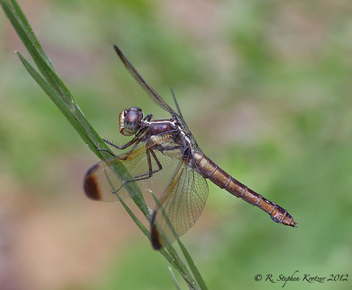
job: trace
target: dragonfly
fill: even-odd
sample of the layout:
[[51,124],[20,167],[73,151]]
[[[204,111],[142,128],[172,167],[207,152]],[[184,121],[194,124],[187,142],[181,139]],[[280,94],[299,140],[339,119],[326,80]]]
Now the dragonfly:
[[[140,184],[157,180],[175,163],[175,168],[167,185],[160,197],[157,201],[150,220],[150,238],[152,246],[155,250],[159,250],[171,244],[190,229],[198,219],[206,203],[209,191],[206,178],[231,194],[266,212],[274,222],[293,227],[298,225],[290,214],[283,208],[252,190],[227,173],[202,152],[187,125],[183,117],[173,92],[172,93],[177,111],[171,108],[151,86],[146,82],[119,48],[115,44],[114,49],[128,71],[154,102],[172,117],[168,119],[153,119],[152,112],[145,117],[142,111],[138,106],[123,110],[119,116],[119,132],[125,136],[133,136],[131,140],[122,146],[118,146],[107,140],[103,140],[111,147],[119,150],[128,149],[126,153],[116,155],[110,150],[100,149],[110,153],[111,157],[98,163],[89,169],[84,179],[84,189],[87,196],[92,199],[104,201],[118,201],[117,195],[121,198],[131,197],[131,193],[126,190],[127,185],[133,182]],[[117,161],[121,162],[129,173],[126,177],[117,176],[110,167]]]

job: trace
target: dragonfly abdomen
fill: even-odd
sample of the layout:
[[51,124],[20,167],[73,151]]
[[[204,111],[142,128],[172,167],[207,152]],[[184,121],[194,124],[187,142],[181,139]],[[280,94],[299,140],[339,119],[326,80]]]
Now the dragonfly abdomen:
[[223,188],[235,196],[242,199],[251,204],[258,207],[269,214],[273,221],[284,224],[289,226],[296,227],[296,222],[288,212],[283,208],[273,202],[268,200],[259,194],[249,188],[228,174],[217,165],[209,158],[201,152],[197,151],[193,153],[193,157],[198,168],[202,175],[210,180],[221,188]]

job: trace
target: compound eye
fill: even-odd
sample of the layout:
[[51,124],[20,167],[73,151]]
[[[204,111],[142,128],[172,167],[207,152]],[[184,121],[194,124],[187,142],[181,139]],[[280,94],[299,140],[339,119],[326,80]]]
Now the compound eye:
[[125,136],[129,136],[133,135],[137,133],[141,126],[141,121],[143,118],[143,113],[141,109],[137,107],[132,107],[132,108],[122,111],[119,116],[119,121],[120,133],[124,135]]

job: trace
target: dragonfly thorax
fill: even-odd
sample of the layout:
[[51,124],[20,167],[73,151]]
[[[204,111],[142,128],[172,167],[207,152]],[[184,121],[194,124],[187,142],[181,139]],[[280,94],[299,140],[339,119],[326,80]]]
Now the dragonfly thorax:
[[121,112],[119,116],[119,129],[121,134],[125,136],[129,136],[133,135],[137,133],[141,126],[141,122],[143,118],[143,114],[142,110],[138,107],[133,107],[127,110],[126,109]]

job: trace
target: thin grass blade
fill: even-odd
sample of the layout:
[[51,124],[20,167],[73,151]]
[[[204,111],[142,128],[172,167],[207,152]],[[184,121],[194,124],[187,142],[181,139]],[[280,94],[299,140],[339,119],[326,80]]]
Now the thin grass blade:
[[177,290],[181,290],[180,286],[173,272],[171,267],[168,266],[168,268],[170,272],[174,282]]

